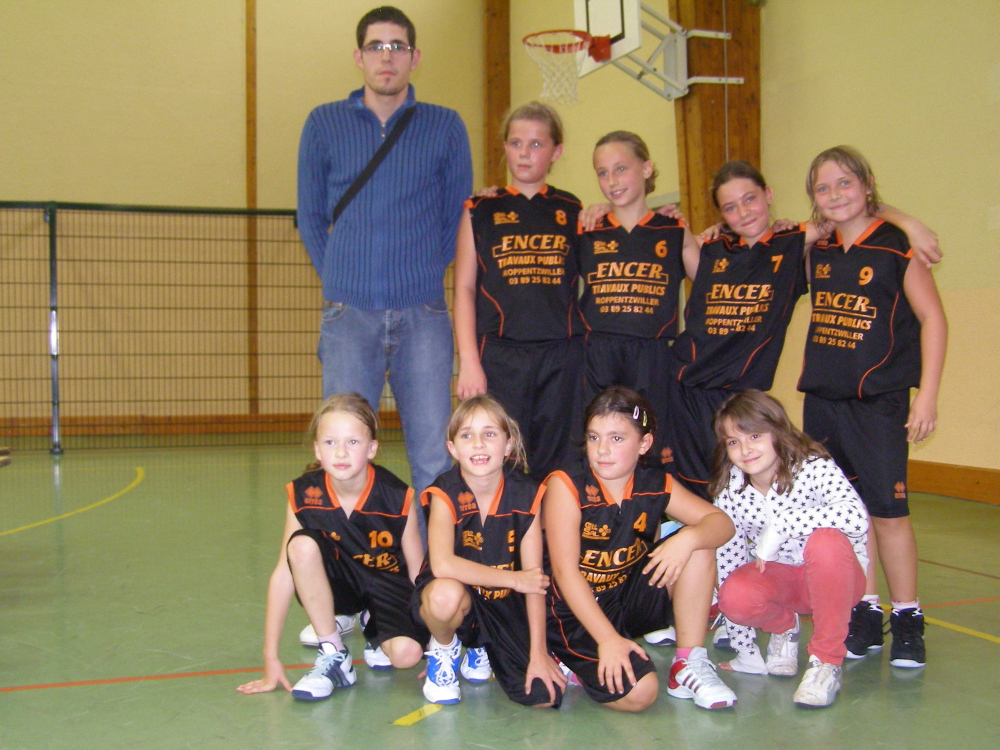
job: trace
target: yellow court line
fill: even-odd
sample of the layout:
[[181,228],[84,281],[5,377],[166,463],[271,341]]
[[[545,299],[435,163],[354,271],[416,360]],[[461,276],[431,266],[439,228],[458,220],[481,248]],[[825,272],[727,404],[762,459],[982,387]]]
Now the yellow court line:
[[427,704],[421,708],[392,722],[393,725],[402,726],[410,726],[431,715],[441,710],[444,706],[435,704]]
[[968,635],[986,640],[992,642],[1000,644],[1000,638],[995,636],[977,631],[957,625],[945,622],[934,618],[925,617],[925,622],[959,632]]
[[38,527],[56,521],[61,520],[80,513],[93,509],[118,498],[125,494],[140,484],[144,477],[144,471],[142,467],[136,467],[136,477],[128,486],[108,497],[92,504],[64,514],[20,527],[0,532],[0,536],[4,536]]

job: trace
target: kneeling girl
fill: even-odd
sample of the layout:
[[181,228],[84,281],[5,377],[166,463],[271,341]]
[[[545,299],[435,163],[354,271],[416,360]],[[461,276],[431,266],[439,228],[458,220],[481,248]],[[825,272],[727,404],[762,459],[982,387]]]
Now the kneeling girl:
[[[543,544],[538,511],[541,495],[537,482],[524,473],[524,448],[517,422],[509,418],[501,405],[489,396],[477,395],[459,404],[449,424],[447,448],[458,465],[440,476],[422,495],[421,501],[428,516],[429,566],[418,576],[416,598],[420,618],[431,632],[424,696],[430,703],[455,704],[461,699],[458,672],[473,682],[489,680],[491,670],[511,701],[537,707],[560,706],[566,678],[550,656],[546,647],[544,596],[549,579],[542,570]],[[460,660],[463,642],[469,649]]]

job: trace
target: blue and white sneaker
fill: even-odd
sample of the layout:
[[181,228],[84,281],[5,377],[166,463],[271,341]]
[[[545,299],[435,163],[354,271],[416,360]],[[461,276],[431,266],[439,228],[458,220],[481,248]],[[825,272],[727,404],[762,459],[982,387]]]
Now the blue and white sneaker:
[[441,705],[455,705],[461,700],[461,691],[458,678],[459,663],[461,658],[461,645],[457,637],[453,637],[452,643],[445,645],[440,644],[435,638],[431,637],[428,650],[425,654],[427,658],[427,675],[423,688],[423,694],[428,702]]
[[303,701],[318,701],[329,697],[335,689],[350,687],[356,683],[358,677],[347,648],[338,651],[332,643],[321,643],[313,669],[297,682],[293,688],[292,694],[295,699]]
[[367,666],[372,669],[378,671],[387,671],[393,668],[392,662],[382,649],[381,646],[375,647],[369,642],[366,642],[364,652],[364,660]]
[[462,676],[470,682],[477,683],[484,683],[490,680],[492,673],[491,667],[488,655],[484,647],[467,649],[461,662],[460,671]]

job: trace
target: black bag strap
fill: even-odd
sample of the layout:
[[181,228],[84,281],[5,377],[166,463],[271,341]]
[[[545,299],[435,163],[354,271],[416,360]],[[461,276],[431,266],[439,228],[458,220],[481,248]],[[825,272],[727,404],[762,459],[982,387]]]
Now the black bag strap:
[[333,211],[331,227],[373,174],[403,133],[412,118],[417,107],[415,103],[403,113],[390,133],[385,139],[366,166],[356,178],[341,197]]

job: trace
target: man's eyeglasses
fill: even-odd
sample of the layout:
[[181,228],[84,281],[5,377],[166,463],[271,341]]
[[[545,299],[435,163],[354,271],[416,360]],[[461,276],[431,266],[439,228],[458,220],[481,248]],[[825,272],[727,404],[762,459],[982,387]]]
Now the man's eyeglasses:
[[410,52],[414,49],[411,45],[397,41],[387,42],[375,41],[367,44],[361,47],[361,51],[366,54],[373,55],[382,55],[385,50],[389,50],[392,55],[401,55],[405,53]]

